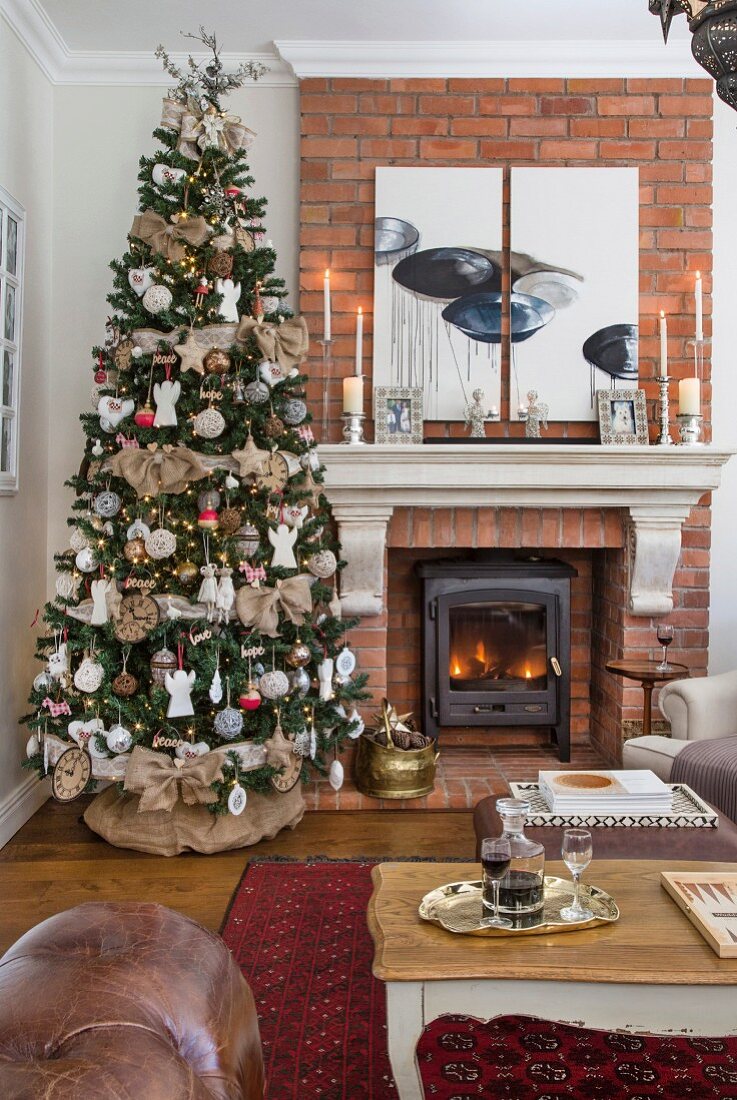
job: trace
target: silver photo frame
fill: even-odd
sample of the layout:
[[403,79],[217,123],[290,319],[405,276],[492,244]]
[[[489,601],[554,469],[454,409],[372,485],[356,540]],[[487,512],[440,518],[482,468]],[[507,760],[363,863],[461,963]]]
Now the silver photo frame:
[[635,445],[648,445],[649,439],[645,394],[643,390],[626,390],[609,389],[596,391],[601,444],[619,446]]
[[421,444],[423,440],[423,392],[421,388],[380,386],[374,389],[374,405],[375,439],[376,444],[403,445]]

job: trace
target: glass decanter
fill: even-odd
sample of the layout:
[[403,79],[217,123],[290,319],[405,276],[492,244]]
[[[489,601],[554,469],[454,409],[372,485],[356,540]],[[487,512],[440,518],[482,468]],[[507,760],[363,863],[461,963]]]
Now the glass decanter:
[[544,903],[544,876],[545,850],[541,843],[530,840],[523,831],[530,804],[526,801],[513,798],[497,799],[496,808],[502,822],[503,835],[509,839],[511,854],[509,869],[500,882],[499,893],[499,912],[508,916],[521,916],[542,910]]

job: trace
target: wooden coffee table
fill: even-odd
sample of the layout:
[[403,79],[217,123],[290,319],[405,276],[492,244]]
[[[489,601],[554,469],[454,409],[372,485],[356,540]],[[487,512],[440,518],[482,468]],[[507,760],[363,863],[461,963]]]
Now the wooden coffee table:
[[655,684],[690,677],[690,669],[685,665],[669,662],[669,669],[665,671],[658,671],[658,661],[621,660],[608,662],[605,667],[608,672],[622,677],[639,681],[644,693],[643,708],[643,736],[651,735],[652,721],[652,692]]
[[[737,1033],[737,959],[719,959],[660,886],[659,872],[666,869],[734,870],[734,864],[673,861],[595,861],[584,879],[610,892],[622,911],[619,922],[583,931],[532,937],[483,938],[455,935],[418,917],[419,900],[430,890],[445,883],[480,878],[480,864],[386,863],[377,865],[372,873],[375,888],[368,908],[368,922],[375,946],[373,974],[386,983],[389,1053],[400,1100],[423,1100],[414,1051],[424,1025],[443,1014],[456,1013],[485,1018],[513,1012],[590,1027],[652,1033],[689,1033],[719,1036]],[[547,874],[568,875],[562,863],[546,864]]]

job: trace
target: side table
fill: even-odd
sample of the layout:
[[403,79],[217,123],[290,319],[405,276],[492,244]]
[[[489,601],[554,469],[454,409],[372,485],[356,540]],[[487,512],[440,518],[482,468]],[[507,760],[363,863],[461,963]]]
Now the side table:
[[608,672],[622,677],[639,681],[644,693],[643,714],[643,736],[651,735],[652,713],[652,693],[655,684],[690,677],[690,671],[687,666],[671,662],[667,671],[660,671],[658,667],[659,662],[653,661],[622,660],[608,662],[605,667]]

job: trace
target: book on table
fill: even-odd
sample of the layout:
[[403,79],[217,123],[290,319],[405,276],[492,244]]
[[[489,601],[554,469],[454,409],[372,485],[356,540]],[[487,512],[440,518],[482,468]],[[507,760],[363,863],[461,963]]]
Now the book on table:
[[593,813],[598,812],[655,814],[672,812],[673,790],[649,770],[596,770],[583,771],[540,771],[538,779],[540,789],[553,812],[562,813],[572,811]]
[[661,884],[718,956],[724,958],[737,958],[737,874],[723,872],[661,871]]

